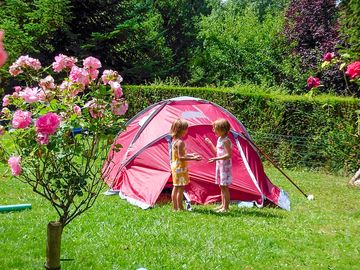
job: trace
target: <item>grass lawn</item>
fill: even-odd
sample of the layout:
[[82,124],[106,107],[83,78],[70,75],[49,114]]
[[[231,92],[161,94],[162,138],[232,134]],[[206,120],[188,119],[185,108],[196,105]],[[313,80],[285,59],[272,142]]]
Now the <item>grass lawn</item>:
[[[287,171],[305,192],[314,194],[315,200],[310,202],[273,168],[268,168],[267,173],[274,183],[288,191],[293,205],[290,213],[280,209],[268,208],[260,209],[250,208],[242,209],[232,206],[230,213],[218,214],[212,211],[213,206],[194,206],[194,212],[172,213],[169,203],[145,211],[130,205],[116,196],[100,196],[92,209],[72,222],[64,231],[62,239],[62,258],[71,260],[62,262],[62,269],[137,269],[141,267],[148,269],[328,269],[360,269],[360,191],[346,186],[348,178],[310,172],[294,171]],[[3,176],[5,170],[0,166],[0,204],[32,203],[33,209],[24,211],[0,214],[0,269],[43,269],[45,254],[46,228],[48,221],[53,220],[57,217],[47,201],[33,193],[29,187],[16,180]]]

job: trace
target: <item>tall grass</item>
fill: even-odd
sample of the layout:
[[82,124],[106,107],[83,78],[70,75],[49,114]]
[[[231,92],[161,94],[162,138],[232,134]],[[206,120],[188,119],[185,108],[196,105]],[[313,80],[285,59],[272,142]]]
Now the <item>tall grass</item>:
[[[194,205],[194,212],[173,213],[169,204],[158,205],[153,209],[145,211],[130,205],[116,196],[109,197],[101,195],[93,208],[65,228],[62,240],[62,258],[67,260],[62,262],[62,269],[137,269],[141,267],[148,269],[300,269],[359,269],[360,235],[360,190],[352,189],[346,186],[347,178],[318,173],[295,171],[287,171],[305,192],[315,194],[315,201],[308,201],[273,168],[267,168],[267,173],[274,183],[288,191],[291,198],[292,208],[290,212],[272,208],[238,208],[233,204],[230,213],[218,214],[212,210],[213,206]],[[34,194],[28,186],[6,176],[2,176],[6,170],[0,167],[0,205],[8,204],[31,203],[34,208],[25,211],[0,214],[0,269],[42,269],[45,258],[46,225],[48,221],[57,219],[48,202]]]

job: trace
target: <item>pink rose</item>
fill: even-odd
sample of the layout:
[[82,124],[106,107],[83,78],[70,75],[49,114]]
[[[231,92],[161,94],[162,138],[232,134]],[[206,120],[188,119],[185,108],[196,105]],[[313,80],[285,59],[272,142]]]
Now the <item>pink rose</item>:
[[40,80],[39,85],[43,90],[55,89],[54,88],[56,87],[54,83],[54,78],[50,75],[49,75],[45,78]]
[[46,114],[42,116],[41,116],[36,120],[35,125],[37,133],[39,133],[43,135],[50,135],[54,134],[57,128],[59,127],[60,123],[60,118],[56,113],[52,113],[50,112]]
[[308,89],[317,88],[320,84],[320,80],[319,78],[310,76],[307,80],[307,85]]
[[327,52],[329,53],[325,53],[323,57],[323,61],[330,61],[335,57],[335,53],[331,53]]
[[125,102],[118,101],[116,100],[112,100],[111,106],[111,110],[113,114],[118,116],[120,115],[124,115],[128,109],[128,104]]
[[74,113],[77,115],[81,115],[81,109],[78,105],[74,105],[73,108]]
[[74,83],[79,83],[85,86],[89,84],[89,75],[88,71],[82,68],[76,67],[78,66],[73,66],[70,72],[69,80]]
[[352,63],[347,66],[346,74],[351,78],[349,79],[354,79],[358,77],[360,74],[360,61],[357,61]]
[[10,66],[9,71],[11,75],[16,76],[21,73],[23,72],[23,68],[28,68],[36,70],[38,70],[41,68],[41,64],[39,60],[34,58],[32,58],[27,55],[23,56],[21,56]]
[[21,87],[19,86],[15,86],[14,89],[15,92],[18,93],[21,91]]
[[27,103],[33,103],[41,100],[45,100],[45,92],[41,89],[37,87],[32,88],[26,87],[24,90],[19,92],[19,96]]
[[0,67],[4,65],[6,61],[8,56],[7,55],[6,51],[4,50],[2,41],[4,33],[4,32],[0,30]]
[[10,104],[10,100],[9,99],[10,95],[5,95],[2,101],[3,101],[2,106],[5,107],[9,105]]
[[123,94],[121,86],[119,82],[113,81],[109,81],[109,84],[111,88],[112,90],[113,88],[115,99],[119,99]]
[[101,64],[100,60],[97,59],[97,58],[90,56],[83,60],[83,64],[84,68],[91,71],[94,70],[101,68],[102,65]]
[[77,61],[77,59],[73,57],[69,57],[65,55],[61,54],[59,54],[59,55],[55,57],[55,62],[52,63],[53,70],[56,72],[59,72],[63,70],[64,69],[70,69],[74,66]]
[[87,102],[84,107],[88,109],[91,116],[92,117],[96,119],[98,118],[102,118],[104,115],[105,110],[105,106],[104,105],[100,105],[96,103],[96,100],[92,100],[88,102]]
[[16,129],[21,129],[26,128],[32,123],[31,114],[32,116],[31,112],[27,111],[18,110],[14,113],[12,121],[12,126]]
[[46,145],[49,143],[49,135],[47,134],[38,133],[37,136],[36,141],[39,143],[37,144]]
[[8,161],[8,164],[11,170],[13,176],[17,176],[21,174],[21,167],[20,163],[21,161],[21,157],[19,156],[11,156]]
[[102,75],[101,78],[103,82],[104,85],[108,84],[111,80],[112,81],[116,82],[121,83],[123,79],[118,73],[118,72],[111,70],[104,70]]

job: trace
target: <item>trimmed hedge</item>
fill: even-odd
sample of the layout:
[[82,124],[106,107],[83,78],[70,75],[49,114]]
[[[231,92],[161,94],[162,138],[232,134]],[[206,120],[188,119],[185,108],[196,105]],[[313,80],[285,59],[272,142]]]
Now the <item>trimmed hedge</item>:
[[307,167],[311,169],[324,169],[328,171],[345,174],[349,174],[358,169],[360,165],[360,128],[359,115],[356,111],[360,109],[360,100],[353,98],[344,98],[327,95],[317,96],[311,99],[306,96],[299,96],[274,93],[272,88],[266,91],[259,86],[251,85],[246,85],[241,87],[231,88],[203,88],[168,86],[124,86],[124,91],[129,103],[128,117],[130,117],[155,102],[179,96],[190,96],[205,99],[224,107],[234,114],[245,126],[251,135],[255,143],[273,158],[279,164],[284,167]]

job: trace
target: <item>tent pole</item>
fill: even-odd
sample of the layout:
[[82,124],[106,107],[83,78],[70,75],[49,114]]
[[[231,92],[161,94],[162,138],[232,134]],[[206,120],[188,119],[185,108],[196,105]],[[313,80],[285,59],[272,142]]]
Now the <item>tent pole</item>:
[[289,176],[285,174],[281,168],[267,155],[253,142],[243,134],[242,134],[244,138],[260,152],[269,162],[273,164],[275,168],[279,170],[296,188],[307,198],[309,198],[307,194],[305,194],[295,182],[291,180]]

